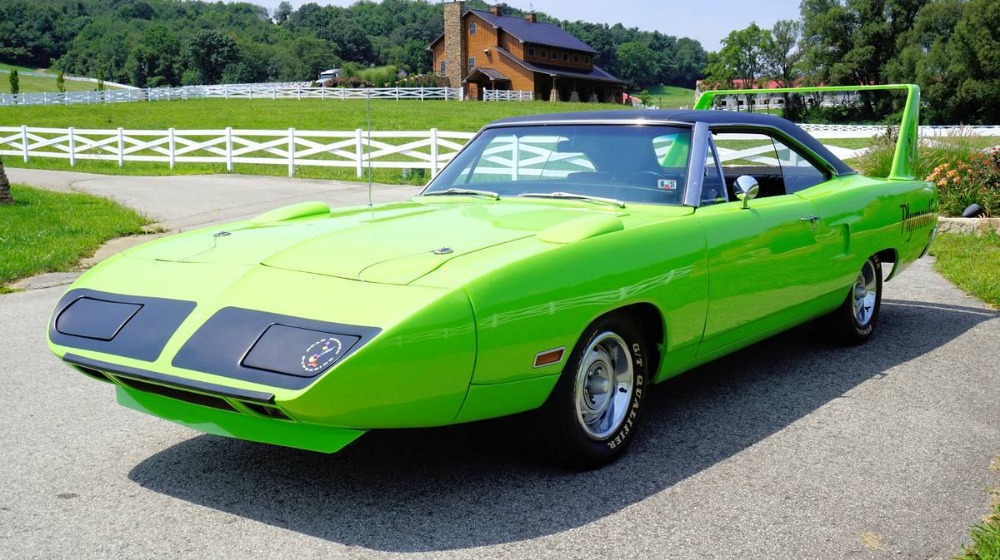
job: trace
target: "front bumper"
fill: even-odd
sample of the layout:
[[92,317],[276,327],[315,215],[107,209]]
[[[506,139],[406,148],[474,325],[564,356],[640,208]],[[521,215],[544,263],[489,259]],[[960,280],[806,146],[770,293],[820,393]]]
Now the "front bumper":
[[118,403],[123,406],[183,425],[206,433],[263,443],[326,453],[335,453],[365,433],[365,430],[329,427],[278,420],[235,411],[229,411],[207,406],[202,406],[144,391],[132,389],[120,384],[116,387]]

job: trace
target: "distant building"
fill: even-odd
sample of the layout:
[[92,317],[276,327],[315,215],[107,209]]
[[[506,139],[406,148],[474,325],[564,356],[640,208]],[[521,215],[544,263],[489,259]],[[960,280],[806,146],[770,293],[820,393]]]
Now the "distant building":
[[444,4],[444,33],[428,46],[433,54],[433,68],[436,73],[449,79],[451,87],[463,87],[468,98],[481,99],[483,89],[526,91],[533,92],[535,99],[561,101],[619,102],[626,83],[595,65],[593,61],[596,50],[556,25],[538,22],[534,13],[527,14],[524,18],[504,16],[500,5],[491,7],[490,11],[466,10],[462,0]]
[[[727,86],[713,87],[701,80],[696,82],[695,95],[695,104],[703,93],[711,89],[732,89],[747,90],[745,94],[723,96],[715,98],[715,107],[725,110],[741,110],[749,104],[749,97],[753,96],[753,104],[755,108],[764,109],[780,109],[784,107],[784,94],[755,94],[751,92],[756,89],[775,89],[785,87],[773,80],[763,83],[752,83],[750,88],[745,87],[743,79],[733,79],[731,88]],[[817,93],[812,92],[800,94],[807,105],[812,106],[820,105],[825,106],[848,105],[856,103],[858,98],[856,92],[839,92]],[[801,84],[795,83],[793,87]]]

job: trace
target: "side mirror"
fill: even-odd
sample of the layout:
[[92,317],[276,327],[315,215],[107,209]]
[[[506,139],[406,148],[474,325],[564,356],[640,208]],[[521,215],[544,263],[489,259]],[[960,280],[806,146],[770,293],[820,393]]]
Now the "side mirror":
[[757,181],[753,176],[743,175],[737,178],[734,183],[734,191],[737,198],[743,202],[742,208],[745,209],[749,208],[749,201],[755,198],[759,192],[759,185]]

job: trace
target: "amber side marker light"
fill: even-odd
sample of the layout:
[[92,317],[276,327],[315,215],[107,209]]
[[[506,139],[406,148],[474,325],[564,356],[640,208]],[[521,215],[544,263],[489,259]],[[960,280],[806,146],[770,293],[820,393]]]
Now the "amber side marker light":
[[536,355],[534,362],[534,368],[537,368],[558,363],[561,361],[566,349],[562,347],[560,348],[544,351]]

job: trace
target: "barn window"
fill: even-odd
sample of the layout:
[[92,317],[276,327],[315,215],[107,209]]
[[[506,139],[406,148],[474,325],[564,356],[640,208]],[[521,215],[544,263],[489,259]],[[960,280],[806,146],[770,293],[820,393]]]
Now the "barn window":
[[528,47],[527,50],[527,55],[530,56],[534,57],[535,55],[535,51],[534,47]]
[[476,61],[475,57],[469,57],[468,62],[468,71],[471,72],[476,69]]
[[544,49],[540,49],[539,53],[541,58],[546,58],[547,56],[547,51]]
[[442,60],[440,63],[440,69],[439,74],[443,76],[444,75],[446,74],[446,61]]
[[476,23],[474,22],[470,22],[469,25],[469,35],[476,35],[477,27]]
[[551,54],[551,58],[554,60],[558,60],[558,54],[557,52],[553,50]]

